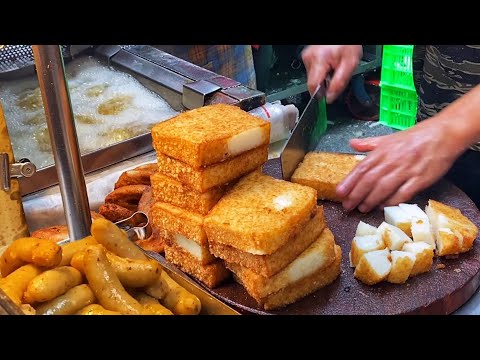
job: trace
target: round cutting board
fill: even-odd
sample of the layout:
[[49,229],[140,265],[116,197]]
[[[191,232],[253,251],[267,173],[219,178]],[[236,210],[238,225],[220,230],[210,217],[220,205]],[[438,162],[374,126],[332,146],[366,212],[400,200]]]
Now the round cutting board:
[[[431,271],[409,279],[405,284],[397,285],[385,282],[372,286],[365,285],[353,278],[353,269],[349,265],[348,254],[357,225],[360,220],[378,227],[384,219],[383,211],[377,210],[365,215],[357,211],[347,213],[340,204],[320,200],[319,205],[323,205],[328,227],[332,230],[337,244],[341,246],[343,252],[340,276],[334,283],[284,308],[273,311],[263,311],[240,285],[231,280],[213,290],[207,289],[213,295],[244,312],[260,314],[287,314],[306,315],[321,314],[330,315],[337,314],[350,315],[355,314],[376,315],[399,314],[448,314],[453,312],[466,302],[474,293],[480,284],[480,243],[477,237],[472,250],[453,259],[436,258]],[[480,214],[474,203],[460,190],[449,182],[442,180],[408,203],[416,203],[423,209],[430,198],[457,208],[480,228]],[[279,163],[275,160],[267,163],[264,167],[264,173],[281,179]]]

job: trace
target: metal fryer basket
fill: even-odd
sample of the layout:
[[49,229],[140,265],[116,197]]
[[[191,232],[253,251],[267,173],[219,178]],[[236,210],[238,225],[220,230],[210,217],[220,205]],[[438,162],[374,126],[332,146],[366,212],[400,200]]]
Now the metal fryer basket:
[[[34,59],[31,45],[4,45],[0,47],[0,78],[6,78],[16,76],[20,76],[25,73],[34,72]],[[64,59],[68,59],[72,57],[77,53],[89,47],[84,45],[72,49],[72,45],[61,45],[62,53]]]

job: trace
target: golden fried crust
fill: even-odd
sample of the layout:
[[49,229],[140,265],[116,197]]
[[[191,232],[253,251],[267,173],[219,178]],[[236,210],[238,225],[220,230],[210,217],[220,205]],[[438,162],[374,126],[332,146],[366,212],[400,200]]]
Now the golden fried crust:
[[224,194],[227,187],[227,185],[215,187],[203,193],[201,193],[174,179],[173,179],[158,172],[151,176],[151,183],[154,197],[156,201],[166,202],[190,211],[196,212],[205,216]]
[[138,211],[141,211],[148,215],[149,215],[151,208],[153,200],[153,189],[149,186],[143,193],[139,201],[138,206]]
[[142,240],[137,240],[135,243],[143,249],[147,251],[150,251],[158,253],[163,253],[167,236],[165,231],[161,230],[154,226],[152,226],[152,234],[149,238]]
[[37,230],[31,233],[31,237],[33,237],[43,239],[47,239],[52,240],[56,242],[69,238],[68,229],[69,228],[65,225],[61,225],[57,226],[54,226]]
[[474,242],[478,235],[479,231],[478,227],[470,221],[467,217],[463,215],[459,209],[452,207],[434,200],[429,200],[428,205],[430,207],[436,212],[442,214],[448,218],[450,224],[451,231],[458,231],[463,237],[463,242],[462,247],[460,252],[465,252],[469,251],[472,247]]
[[129,185],[150,185],[150,177],[159,169],[156,163],[151,164],[145,164],[131,170],[126,171],[122,173],[115,184],[114,190],[115,189]]
[[[320,237],[296,259],[284,269],[270,278],[265,277],[237,264],[230,263],[226,262],[227,268],[231,270],[240,281],[251,296],[258,300],[266,297],[271,294],[275,293],[306,276],[309,276],[309,272],[316,272],[329,266],[336,260],[334,236],[327,227]],[[310,257],[314,256],[315,261],[304,262]]]
[[117,222],[125,219],[131,216],[134,212],[134,211],[125,208],[119,205],[110,203],[111,204],[104,204],[100,206],[99,211],[102,216],[106,219],[112,222]]
[[341,264],[342,252],[340,247],[336,244],[335,249],[335,253],[336,257],[334,262],[326,268],[318,270],[318,271],[298,281],[275,293],[268,296],[260,301],[265,310],[272,310],[280,308],[293,303],[334,282],[340,274],[341,270]]
[[186,237],[186,238],[194,241],[201,245],[205,245],[207,242],[207,236],[204,230],[203,223],[204,217],[196,213],[188,211],[170,204],[161,202],[155,202],[152,206],[150,215],[153,225],[160,229],[164,229],[173,234],[180,234]]
[[287,242],[299,228],[303,227],[310,219],[317,202],[315,190],[309,187],[277,179],[255,172],[243,178],[224,196],[220,200],[205,218],[204,227],[210,241],[234,247],[242,251],[260,255],[265,255],[273,253]]
[[196,169],[187,164],[157,152],[159,171],[165,175],[171,177],[197,191],[202,193],[212,188],[226,184],[243,176],[255,170],[268,160],[268,146],[261,146],[222,162]]
[[267,255],[256,255],[240,251],[231,246],[209,241],[210,250],[212,254],[230,263],[238,264],[264,277],[271,277],[283,269],[318,238],[324,229],[326,225],[322,206],[318,206],[312,214],[312,219],[303,226],[299,227],[300,231],[296,234],[274,253]]
[[327,153],[321,152],[310,152],[304,158],[292,176],[292,182],[309,186],[317,190],[318,199],[327,200],[338,202],[343,201],[336,195],[336,186],[360,163],[361,158],[352,154]]
[[[259,138],[252,145],[257,147],[268,145],[270,140],[270,123],[254,116],[236,106],[223,104],[215,104],[184,112],[169,120],[160,123],[152,128],[152,142],[157,153],[161,153],[190,165],[194,169],[220,162],[240,154],[237,150],[232,152],[228,145],[229,141],[237,135],[250,131],[258,131]],[[247,151],[252,149],[246,147]]]
[[388,276],[387,277],[387,281],[391,283],[398,284],[402,284],[406,282],[409,277],[414,265],[415,260],[407,256],[403,256],[399,258],[394,262],[392,260],[392,267]]
[[[39,229],[31,233],[31,237],[43,239],[47,239],[52,240],[56,242],[67,239],[69,236],[68,231],[68,227],[65,225],[57,225],[59,226],[54,226],[46,228]],[[96,212],[92,211],[91,210],[92,220],[99,218],[103,218],[104,217]]]
[[191,255],[177,246],[171,247],[167,245],[165,247],[165,259],[177,266],[183,271],[200,281],[210,288],[214,288],[229,277],[230,273],[226,268],[222,260],[217,260],[207,265],[203,265]]
[[433,264],[433,249],[425,249],[423,252],[415,254],[416,258],[414,265],[410,274],[410,276],[413,276],[421,274],[430,271],[431,268]]
[[107,195],[105,199],[105,203],[111,203],[116,204],[132,211],[137,211],[138,204],[143,194],[149,187],[148,185],[128,185],[116,189]]

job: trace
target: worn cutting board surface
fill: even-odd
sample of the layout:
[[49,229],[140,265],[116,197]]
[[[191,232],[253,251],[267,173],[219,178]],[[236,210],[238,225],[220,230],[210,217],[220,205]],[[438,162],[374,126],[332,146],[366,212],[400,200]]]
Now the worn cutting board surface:
[[[328,315],[339,314],[349,315],[356,314],[378,315],[395,314],[448,314],[456,310],[472,296],[480,283],[480,239],[476,239],[474,247],[470,252],[460,255],[455,259],[436,258],[430,272],[409,279],[405,285],[395,285],[384,282],[373,286],[364,285],[353,277],[353,269],[349,267],[348,253],[357,225],[360,220],[376,226],[380,225],[384,218],[383,211],[378,210],[368,214],[363,214],[356,211],[349,213],[345,212],[339,203],[319,202],[324,208],[328,226],[334,234],[336,242],[341,246],[343,252],[341,274],[334,283],[285,308],[269,312],[262,310],[240,285],[231,280],[214,290],[209,290],[213,295],[244,312],[260,314],[292,314],[303,315],[324,314]],[[442,181],[410,201],[424,208],[430,198],[458,208],[473,222],[480,227],[480,213],[472,201],[459,189],[446,181]],[[280,169],[277,160],[268,162],[264,167],[264,172],[280,179]],[[437,264],[444,264],[445,268],[437,270]]]

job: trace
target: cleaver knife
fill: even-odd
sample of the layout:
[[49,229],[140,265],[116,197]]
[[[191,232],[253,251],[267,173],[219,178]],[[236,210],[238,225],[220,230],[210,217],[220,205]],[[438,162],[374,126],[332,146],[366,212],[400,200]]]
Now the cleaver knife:
[[315,109],[319,101],[324,101],[326,90],[326,83],[324,82],[318,85],[311,97],[299,119],[280,157],[283,180],[290,180],[294,172],[307,153],[315,148],[318,143],[319,139],[322,134],[321,132],[315,132],[315,127],[317,120],[316,112]]

